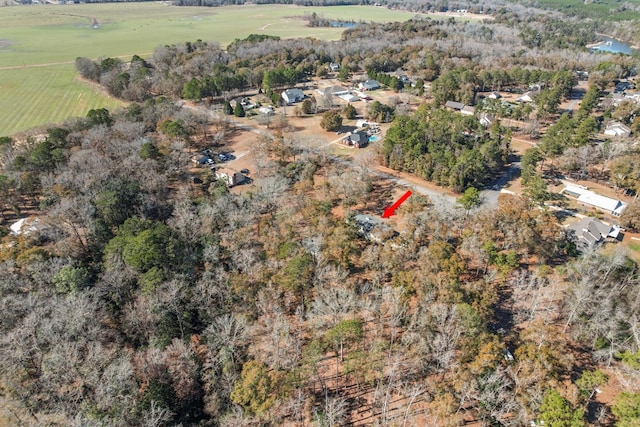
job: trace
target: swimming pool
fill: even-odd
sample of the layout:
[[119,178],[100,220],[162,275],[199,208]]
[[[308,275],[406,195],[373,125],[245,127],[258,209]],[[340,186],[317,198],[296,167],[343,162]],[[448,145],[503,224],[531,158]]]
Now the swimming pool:
[[375,142],[379,140],[380,138],[381,137],[377,135],[374,135],[370,136],[368,140],[370,141],[368,142]]

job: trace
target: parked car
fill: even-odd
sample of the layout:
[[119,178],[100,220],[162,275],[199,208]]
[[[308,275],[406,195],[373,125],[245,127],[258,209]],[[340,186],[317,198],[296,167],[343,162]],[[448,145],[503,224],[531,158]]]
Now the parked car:
[[240,172],[244,174],[249,174],[250,172],[249,170],[245,168],[246,169],[241,169],[241,171]]

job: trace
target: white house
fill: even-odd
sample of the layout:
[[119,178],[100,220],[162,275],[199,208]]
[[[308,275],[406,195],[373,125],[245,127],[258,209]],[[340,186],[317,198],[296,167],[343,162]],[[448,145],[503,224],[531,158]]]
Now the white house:
[[629,137],[631,134],[631,129],[625,125],[619,122],[610,122],[605,129],[604,134],[610,136]]
[[533,101],[533,97],[540,92],[528,91],[521,96],[516,99],[517,102],[531,102]]
[[297,88],[292,88],[286,90],[282,92],[282,97],[287,104],[298,102],[304,99],[305,96],[302,90]]
[[627,206],[627,204],[619,200],[600,195],[581,186],[571,184],[567,184],[562,192],[572,197],[576,197],[578,202],[587,205],[592,206],[605,212],[615,216],[620,216]]
[[625,98],[630,101],[635,103],[639,103],[640,101],[640,92],[636,92],[634,93],[629,93],[625,94]]
[[356,122],[356,127],[360,128],[365,127],[377,127],[380,125],[376,122],[371,122],[365,119],[358,119]]

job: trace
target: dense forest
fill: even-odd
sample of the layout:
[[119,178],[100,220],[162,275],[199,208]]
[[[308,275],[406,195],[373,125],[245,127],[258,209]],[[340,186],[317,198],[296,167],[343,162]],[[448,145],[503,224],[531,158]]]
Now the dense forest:
[[[131,104],[117,111],[91,110],[85,116],[23,135],[0,138],[0,302],[0,414],[15,425],[183,426],[344,425],[524,426],[636,426],[640,421],[640,273],[623,246],[582,249],[544,201],[551,199],[542,171],[576,172],[599,177],[630,193],[639,191],[640,166],[637,138],[598,140],[606,120],[613,118],[639,131],[638,106],[630,101],[608,106],[600,102],[618,81],[636,76],[637,57],[589,53],[582,44],[600,27],[542,11],[524,24],[524,10],[515,5],[489,22],[417,19],[405,23],[363,24],[345,31],[339,42],[251,36],[225,48],[202,40],[158,47],[150,57],[76,59],[78,72]],[[272,132],[256,132],[252,143],[255,183],[247,191],[232,191],[207,168],[194,177],[192,157],[204,148],[216,149],[242,128],[233,120],[247,120],[240,102],[232,109],[228,100],[261,92],[278,107],[282,89],[326,76],[330,62],[340,63],[345,82],[377,76],[389,91],[405,91],[421,100],[417,108],[371,102],[366,115],[393,121],[372,158],[350,163],[309,147],[286,120]],[[463,192],[459,207],[448,209],[438,201],[415,193],[391,220],[385,239],[371,239],[355,221],[356,213],[382,210],[392,192],[372,169],[372,160]],[[501,195],[496,207],[483,206],[476,192],[503,170],[510,157],[512,131],[532,138],[536,145],[522,156],[523,195]],[[511,107],[487,96],[494,90],[525,91],[534,86],[539,90],[530,104]],[[562,115],[559,107],[575,90],[579,71],[588,73],[588,88],[578,109]],[[495,120],[485,128],[477,118],[444,109],[446,101],[466,103]],[[320,108],[300,107],[300,115],[341,118],[345,111],[328,103]],[[624,214],[630,231],[640,229],[640,208],[636,202]],[[9,233],[8,222],[31,215],[21,234]],[[423,84],[401,86],[396,77],[402,73]],[[186,99],[199,108],[183,108]]]
[[[430,419],[441,425],[456,425],[464,419],[518,426],[530,419],[554,420],[559,407],[570,408],[571,419],[604,421],[611,415],[593,400],[595,388],[607,381],[604,372],[586,368],[580,358],[611,364],[621,359],[629,372],[637,368],[638,343],[634,338],[638,308],[632,302],[640,284],[635,265],[619,253],[588,252],[577,260],[565,233],[552,216],[519,196],[506,197],[498,209],[472,216],[426,209],[430,200],[417,198],[407,208],[409,224],[393,245],[364,240],[354,227],[329,213],[355,194],[365,198],[371,178],[364,169],[344,170],[319,154],[307,153],[274,156],[261,171],[261,184],[254,192],[237,195],[212,182],[206,194],[198,196],[184,174],[183,139],[149,131],[157,126],[159,117],[181,115],[169,101],[158,101],[112,113],[92,110],[87,117],[50,129],[42,142],[3,150],[4,171],[39,183],[32,190],[47,218],[34,232],[6,239],[2,251],[2,391],[22,424],[168,425],[251,425],[265,423],[340,425],[361,415],[382,424],[421,424]],[[581,348],[554,332],[559,320]],[[266,156],[277,151],[278,140],[261,139]],[[366,185],[344,188],[340,183],[353,178]],[[552,294],[570,288],[566,301]],[[620,399],[613,413],[630,403]],[[550,267],[567,262],[561,273]]]

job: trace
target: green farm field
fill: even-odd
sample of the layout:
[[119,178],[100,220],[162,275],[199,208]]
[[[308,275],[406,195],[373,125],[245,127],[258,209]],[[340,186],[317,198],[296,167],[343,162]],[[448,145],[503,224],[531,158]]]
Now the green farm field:
[[301,16],[315,12],[322,17],[372,21],[404,21],[414,17],[414,13],[369,6],[304,7],[278,5],[253,5],[210,8],[172,6],[165,2],[141,3],[129,3],[42,5],[0,7],[0,135],[10,135],[41,125],[58,122],[72,116],[84,116],[89,109],[103,107],[110,108],[122,104],[76,78],[74,63],[77,56],[93,58],[116,56],[128,59],[134,54],[146,57],[156,46],[196,40],[215,41],[225,46],[236,38],[243,38],[253,33],[276,35],[284,38],[307,37],[329,40],[339,39],[342,28],[308,28]]

